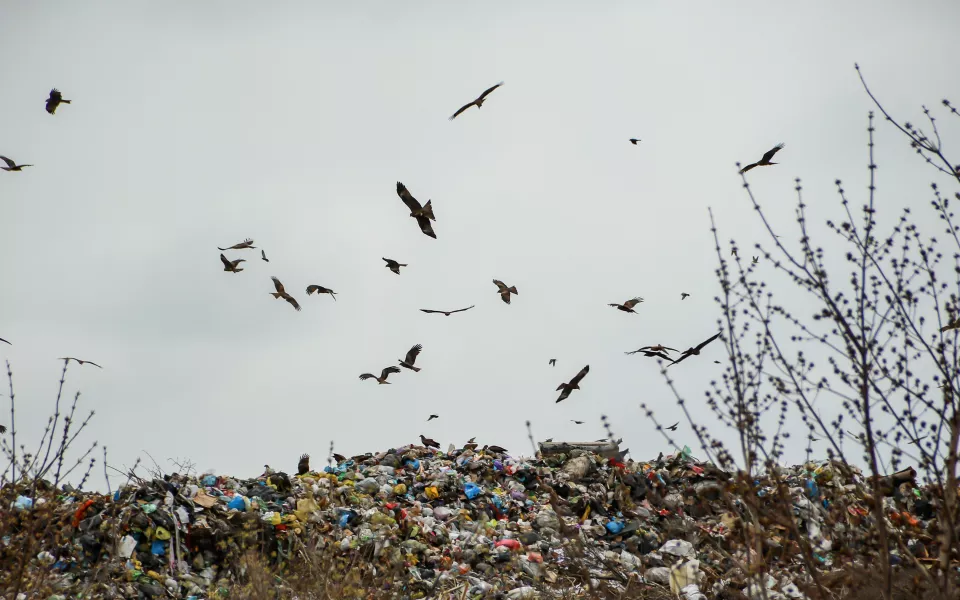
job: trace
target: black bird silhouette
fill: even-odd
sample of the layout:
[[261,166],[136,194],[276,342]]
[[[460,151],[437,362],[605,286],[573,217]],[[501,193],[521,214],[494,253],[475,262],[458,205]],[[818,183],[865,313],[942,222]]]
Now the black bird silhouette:
[[613,303],[609,303],[608,306],[614,307],[622,311],[626,312],[635,313],[636,311],[632,308],[645,300],[642,299],[644,298],[636,297],[626,301],[622,304]]
[[299,460],[298,467],[298,475],[303,475],[309,472],[309,459],[311,457],[307,454],[302,454]]
[[497,445],[485,445],[482,450],[483,451],[488,450],[495,453],[503,454],[507,452],[507,449],[504,448]]
[[422,232],[429,237],[436,239],[436,235],[430,222],[436,220],[432,208],[432,200],[430,200],[423,206],[415,199],[401,182],[397,182],[396,192],[404,203],[411,211],[409,216],[415,218]]
[[450,316],[451,314],[465,311],[474,308],[475,305],[470,305],[472,306],[466,308],[449,311],[438,310],[426,309],[418,309],[423,312],[428,313],[441,313],[446,316]]
[[420,433],[420,437],[422,445],[429,448],[433,448],[440,449],[440,444],[434,440],[426,437]]
[[262,260],[266,262],[269,262],[269,259],[266,257],[265,252],[262,248],[261,251]]
[[694,356],[699,355],[702,349],[710,343],[720,337],[721,333],[718,333],[700,344],[698,346],[689,348],[682,353],[681,357],[666,367],[672,366],[684,360],[690,356]]
[[50,91],[49,96],[45,104],[46,111],[50,114],[53,115],[60,104],[63,103],[70,104],[71,100],[64,100],[60,91],[55,88]]
[[556,365],[556,360],[558,359],[553,358],[549,360],[549,365],[554,366]]
[[499,87],[503,85],[504,82],[500,82],[485,91],[476,99],[465,105],[455,112],[449,119],[451,121],[470,107],[475,106],[480,109],[485,100],[486,96]]
[[360,380],[375,379],[380,384],[391,384],[387,379],[390,374],[400,373],[400,368],[393,366],[382,369],[380,377],[378,377],[370,373],[364,373],[359,376]]
[[685,298],[691,296],[689,295],[691,294],[683,292],[685,293],[681,293],[681,300],[684,300]]
[[103,367],[93,361],[83,360],[72,357],[60,357],[59,360],[65,360],[67,363],[71,360],[76,361],[80,365],[89,364],[97,367],[101,369]]
[[439,418],[439,415],[434,414],[430,414],[428,418],[428,422],[434,419]]
[[752,256],[752,264],[758,264],[759,257],[754,256],[753,258]]
[[575,376],[567,383],[562,383],[558,386],[557,391],[561,391],[559,398],[555,401],[558,403],[567,398],[568,398],[573,390],[580,389],[579,383],[586,375],[589,371],[589,365],[587,365]]
[[633,145],[637,145],[638,142],[641,141],[640,139],[632,138],[629,140]]
[[585,421],[574,420],[570,420],[574,423],[578,425],[585,423],[583,422]]
[[269,293],[276,299],[282,298],[293,306],[298,312],[302,309],[296,300],[286,292],[283,285],[277,277],[274,276],[271,278],[277,291]]
[[308,296],[314,293],[321,294],[329,294],[336,301],[335,293],[336,294],[333,290],[319,285],[310,285],[306,288],[306,292]]
[[642,353],[646,357],[655,357],[663,359],[668,361],[672,363],[676,362],[668,356],[662,351],[654,351],[639,349],[635,351],[625,352],[625,354],[630,355],[638,353]]
[[343,455],[337,453],[333,453],[332,456],[337,462],[338,464],[346,461],[346,457]]
[[4,167],[0,167],[0,169],[10,172],[13,171],[22,171],[22,168],[26,167],[35,166],[31,164],[25,164],[17,165],[13,160],[9,158],[4,156],[0,156],[0,160],[2,160],[8,166]]
[[253,240],[248,238],[241,242],[225,248],[217,247],[221,252],[229,250],[252,249],[257,248],[251,244],[253,244]]
[[400,366],[414,371],[418,373],[421,369],[413,365],[422,349],[422,344],[416,344],[406,354],[404,359],[400,359],[399,362]]
[[679,423],[680,422],[678,422],[674,424],[665,428],[666,429],[672,431],[676,431],[678,427]]
[[0,434],[1,434],[5,433],[7,429],[6,426],[2,425],[0,425]]
[[385,258],[381,258],[387,263],[385,266],[396,274],[400,275],[400,268],[408,266],[407,264],[403,264],[391,259]]
[[224,266],[224,271],[237,273],[243,271],[243,268],[238,268],[238,266],[241,262],[245,262],[245,259],[239,259],[232,261],[228,260],[225,255],[221,253],[220,258]]
[[739,173],[744,173],[758,166],[770,166],[778,163],[770,162],[775,154],[785,146],[782,142],[764,154],[760,161],[748,165],[742,168]]

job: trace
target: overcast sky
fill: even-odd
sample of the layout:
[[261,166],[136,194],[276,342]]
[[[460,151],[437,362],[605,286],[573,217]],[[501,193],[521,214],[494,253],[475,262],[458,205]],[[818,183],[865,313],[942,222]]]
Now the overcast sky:
[[[538,439],[592,440],[604,436],[599,417],[605,413],[636,459],[671,451],[637,407],[652,403],[667,423],[682,419],[654,361],[623,353],[656,342],[684,350],[716,332],[718,286],[707,208],[712,207],[723,237],[747,247],[762,239],[733,163],[754,161],[777,142],[787,143],[774,165],[747,174],[755,192],[792,239],[793,179],[801,176],[817,222],[835,215],[835,178],[859,195],[866,187],[866,114],[872,107],[852,67],[858,61],[875,93],[901,118],[918,121],[919,105],[960,97],[957,1],[906,3],[875,0],[843,3],[505,2],[464,3],[192,2],[6,2],[0,15],[0,153],[36,167],[0,175],[0,336],[14,343],[0,349],[14,371],[19,436],[35,444],[51,407],[64,354],[94,360],[105,368],[70,366],[66,392],[82,391],[81,409],[98,411],[85,440],[108,445],[112,464],[129,464],[147,451],[168,469],[167,458],[188,456],[197,466],[248,477],[270,465],[291,470],[302,451],[321,464],[332,439],[340,453],[352,454],[415,442],[419,433],[458,445],[470,437],[529,454],[524,421],[530,419]],[[889,126],[879,123],[880,209],[926,204],[931,173]],[[671,370],[680,388],[698,407],[725,354],[720,343]],[[397,180],[435,208],[437,240],[423,236],[394,191]],[[421,373],[402,372],[382,387],[357,376],[395,363],[413,344],[422,343]],[[228,253],[247,260],[242,274],[223,273],[217,248],[252,237],[259,250]],[[567,401],[557,405],[555,388],[589,363],[592,371]],[[302,313],[268,295],[275,274],[300,302]],[[501,80],[483,107],[447,121],[455,110]],[[52,86],[74,101],[50,117],[42,107]],[[605,306],[636,295],[647,299],[632,316]],[[509,307],[497,296],[494,277],[520,289]],[[308,283],[334,288],[339,300],[303,294]],[[473,304],[476,309],[449,317],[420,313],[419,308],[455,309]],[[410,264],[398,277],[385,268],[381,256]],[[697,447],[683,428],[676,438]],[[10,421],[5,397],[0,422]]]

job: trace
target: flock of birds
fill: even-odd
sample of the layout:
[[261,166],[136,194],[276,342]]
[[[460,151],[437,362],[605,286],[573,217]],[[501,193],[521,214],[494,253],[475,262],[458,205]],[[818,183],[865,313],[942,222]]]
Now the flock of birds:
[[[400,181],[396,183],[396,192],[423,234],[434,239],[438,238],[431,224],[436,221],[431,199],[422,205]],[[668,367],[681,362],[692,356],[698,356],[707,345],[719,337],[718,333],[705,341],[680,353],[678,359],[671,358],[669,352],[680,352],[661,344],[646,346],[625,354],[641,353],[646,357],[658,358],[668,362]],[[379,384],[389,384],[388,376],[401,373],[401,367],[417,373],[422,369],[414,365],[423,348],[421,344],[415,344],[399,362],[399,366],[389,366],[382,369],[379,376],[372,373],[362,373],[358,378],[363,381],[373,379]],[[227,247],[218,247],[224,271],[237,274],[245,270],[240,264],[248,261],[242,258],[231,259],[226,256],[227,252],[257,249],[252,238]],[[569,381],[560,384],[555,390],[560,392],[557,403],[567,399],[574,390],[579,390],[581,382],[589,372],[590,368],[587,364]],[[300,304],[286,289],[284,285],[277,277],[272,276],[274,291],[268,292],[276,299],[282,299],[298,311],[302,310]],[[489,95],[504,84],[500,82],[484,91],[480,96],[458,109],[449,119],[453,120],[472,107],[481,108]],[[775,165],[772,161],[775,154],[785,146],[781,143],[765,153],[760,160],[742,168],[739,173],[744,173],[756,167]],[[503,302],[510,305],[512,296],[518,295],[517,287],[494,278],[493,282]],[[45,102],[46,111],[53,116],[60,104],[70,104],[71,100],[64,99],[60,91],[54,88]],[[610,303],[609,306],[624,312],[636,314],[635,307],[644,301],[642,297],[633,297],[621,303]],[[316,284],[306,286],[306,295],[325,294],[336,300],[336,292],[329,288]],[[5,166],[0,169],[9,172],[19,172],[33,164],[19,164],[5,156],[0,156]],[[475,305],[452,310],[420,309],[423,313],[450,315],[471,310]],[[409,265],[384,257],[385,267],[400,276],[400,269]],[[67,362],[74,359],[79,365],[89,364],[101,368],[97,363],[70,357],[61,357]],[[422,444],[431,447],[440,447],[435,441],[421,435]],[[261,249],[261,261],[269,262],[265,250]],[[307,464],[309,456],[305,455],[301,458],[301,467]],[[685,292],[680,295],[682,301],[691,295]],[[556,366],[556,358],[551,358],[548,365]],[[630,143],[637,145],[640,139],[630,138]],[[431,414],[427,420],[437,419],[439,415]],[[0,434],[7,429],[0,424]],[[6,339],[0,338],[0,342],[11,344]],[[576,424],[583,424],[578,420],[571,420]],[[487,447],[491,450],[501,449],[497,447]],[[667,428],[675,430],[676,425]]]

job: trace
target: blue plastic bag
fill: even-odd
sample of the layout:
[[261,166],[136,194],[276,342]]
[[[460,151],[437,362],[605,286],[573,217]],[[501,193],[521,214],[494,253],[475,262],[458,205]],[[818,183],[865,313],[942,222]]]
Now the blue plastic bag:
[[409,467],[414,470],[419,470],[420,466],[420,461],[417,459],[406,459],[403,463],[404,465]]
[[464,492],[468,499],[473,499],[480,495],[482,490],[479,486],[472,482],[468,482],[464,484]]
[[207,475],[203,478],[202,482],[204,486],[209,487],[215,486],[217,480],[216,476],[212,475]]
[[242,511],[246,509],[246,505],[242,496],[237,495],[227,503],[228,508],[233,509],[241,510]]
[[608,532],[615,535],[619,533],[623,530],[625,526],[623,522],[617,521],[609,521],[605,526]]
[[166,541],[158,540],[153,540],[151,547],[151,553],[155,555],[164,555],[166,551]]

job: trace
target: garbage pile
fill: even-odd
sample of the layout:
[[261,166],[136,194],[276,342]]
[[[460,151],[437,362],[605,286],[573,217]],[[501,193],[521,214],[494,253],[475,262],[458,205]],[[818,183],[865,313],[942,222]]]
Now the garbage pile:
[[[575,448],[526,458],[469,444],[442,452],[418,444],[331,462],[321,470],[312,470],[306,456],[294,476],[269,469],[259,477],[244,480],[216,473],[131,482],[109,496],[64,489],[44,507],[20,490],[12,503],[4,496],[0,550],[3,565],[15,565],[30,533],[31,515],[45,508],[52,511],[58,534],[36,541],[25,561],[25,574],[45,576],[64,599],[83,588],[86,598],[221,598],[243,575],[239,557],[252,551],[281,572],[317,552],[359,557],[368,569],[392,570],[390,593],[396,598],[546,598],[595,589],[656,588],[687,600],[732,597],[806,599],[812,584],[802,565],[810,556],[824,573],[842,570],[875,536],[865,534],[874,521],[870,482],[854,469],[826,461],[777,470],[778,485],[771,476],[745,479],[693,458],[688,450],[651,461],[634,461]],[[888,526],[903,533],[912,560],[936,561],[934,505],[910,469],[884,479],[882,505]],[[793,520],[750,519],[761,505],[782,506]],[[892,564],[907,559],[895,551]]]

